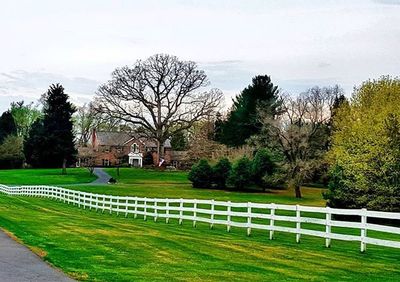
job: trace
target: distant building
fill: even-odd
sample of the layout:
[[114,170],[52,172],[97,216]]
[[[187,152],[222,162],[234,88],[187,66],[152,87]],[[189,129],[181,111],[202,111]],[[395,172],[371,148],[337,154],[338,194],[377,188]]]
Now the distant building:
[[[109,132],[93,130],[91,140],[87,146],[82,146],[78,147],[78,166],[86,166],[90,162],[96,166],[112,166],[124,164],[128,164],[134,167],[141,167],[145,165],[152,166],[158,166],[160,162],[157,155],[157,144],[155,140],[124,132]],[[184,156],[184,152],[173,152],[170,141],[168,139],[164,144],[164,164],[178,167]]]

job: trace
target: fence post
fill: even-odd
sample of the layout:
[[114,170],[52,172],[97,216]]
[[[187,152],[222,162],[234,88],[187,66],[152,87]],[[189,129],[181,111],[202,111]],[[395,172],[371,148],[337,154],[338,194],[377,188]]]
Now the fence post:
[[297,203],[296,208],[296,243],[300,243],[301,231],[301,214],[300,207]]
[[89,202],[89,208],[91,211],[92,207],[92,193],[88,194],[90,195]]
[[99,196],[100,195],[96,194],[96,213],[98,211],[99,203]]
[[231,230],[231,201],[228,201],[227,210],[227,232],[230,232]]
[[105,209],[105,204],[106,200],[105,196],[106,197],[103,193],[102,198],[102,213],[104,213]]
[[166,222],[168,225],[169,221],[169,200],[167,197],[166,202]]
[[252,210],[251,208],[251,204],[249,201],[247,204],[247,236],[250,236],[251,234],[251,214]]
[[119,216],[120,204],[120,200],[119,202],[120,198],[118,195],[116,198],[117,202],[116,200],[117,214],[117,216]]
[[110,209],[109,213],[112,214],[113,201],[113,197],[111,194],[109,200],[110,198]]
[[181,197],[180,201],[179,216],[179,225],[183,224],[182,223],[183,218],[182,220],[183,212],[183,200]]
[[197,211],[197,200],[195,199],[194,198],[193,211],[194,209],[193,214],[193,227],[196,227]]
[[273,203],[271,204],[270,217],[271,215],[270,224],[270,235],[269,233],[270,240],[273,240],[274,234],[274,225],[275,209],[275,204]]
[[148,220],[147,219],[147,197],[145,197],[144,200],[144,221]]
[[128,206],[129,202],[128,197],[126,197],[125,206],[126,204],[125,209],[125,219],[127,217],[128,213]]
[[134,217],[136,220],[137,216],[137,211],[138,199],[136,195],[134,202]]
[[361,226],[362,224],[361,231],[361,251],[362,253],[366,251],[366,247],[365,238],[367,235],[367,227],[366,229],[367,221],[367,211],[364,207],[361,211]]
[[213,229],[214,225],[214,199],[212,199],[211,202],[211,218],[210,229]]
[[330,248],[331,242],[331,214],[330,207],[326,207],[326,237],[325,244],[327,248]]
[[157,202],[155,198],[154,201],[154,211],[155,215],[154,218],[154,222],[158,221],[157,220],[158,214],[157,206]]

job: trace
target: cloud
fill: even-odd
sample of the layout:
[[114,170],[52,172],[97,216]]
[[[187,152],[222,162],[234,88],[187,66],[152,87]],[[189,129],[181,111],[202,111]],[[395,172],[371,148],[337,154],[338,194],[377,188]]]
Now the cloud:
[[375,0],[375,2],[382,4],[391,5],[400,5],[400,0]]
[[52,84],[59,83],[63,85],[66,93],[70,95],[72,102],[79,105],[87,102],[91,100],[99,84],[98,81],[82,77],[68,77],[54,73],[44,72],[30,72],[22,70],[19,70],[0,74],[0,110],[3,111],[7,108],[10,102],[15,101],[24,100],[28,102],[35,101],[40,98],[41,95],[47,91],[48,87]]
[[326,62],[322,62],[318,64],[318,67],[321,68],[325,68],[331,66],[331,64]]

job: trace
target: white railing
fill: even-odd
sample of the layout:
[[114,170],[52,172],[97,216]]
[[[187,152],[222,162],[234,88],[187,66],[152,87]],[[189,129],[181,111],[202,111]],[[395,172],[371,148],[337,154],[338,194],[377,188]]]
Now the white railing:
[[[400,248],[400,237],[387,239],[367,237],[367,231],[374,231],[395,235],[400,235],[400,228],[393,226],[368,222],[369,218],[389,220],[400,220],[400,213],[371,211],[364,209],[341,209],[293,205],[254,203],[250,202],[244,203],[225,201],[186,199],[171,199],[105,195],[84,192],[57,187],[47,186],[17,186],[13,187],[0,185],[0,192],[14,196],[25,196],[44,197],[61,201],[65,203],[72,204],[84,209],[94,209],[98,211],[128,215],[143,216],[144,220],[151,216],[156,222],[159,218],[164,218],[167,223],[172,219],[177,219],[180,225],[184,219],[192,221],[194,228],[198,222],[204,222],[209,224],[211,229],[215,225],[225,225],[228,232],[234,227],[247,228],[247,235],[251,234],[252,229],[269,230],[269,238],[273,239],[275,231],[292,233],[296,235],[296,241],[300,242],[301,235],[309,235],[324,238],[326,247],[330,247],[332,239],[350,241],[359,241],[361,245],[361,252],[365,252],[367,244]],[[359,221],[341,221],[334,218],[335,215],[358,217]],[[332,229],[346,228],[353,235],[333,232]]]

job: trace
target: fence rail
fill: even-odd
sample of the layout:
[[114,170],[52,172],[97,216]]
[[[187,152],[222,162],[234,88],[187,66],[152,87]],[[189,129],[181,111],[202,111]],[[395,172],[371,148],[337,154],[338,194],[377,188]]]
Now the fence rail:
[[[122,214],[126,217],[131,214],[135,218],[142,216],[144,220],[151,216],[155,222],[162,217],[167,223],[172,219],[176,219],[181,225],[183,220],[192,221],[194,228],[198,222],[208,223],[212,229],[214,225],[225,225],[228,232],[234,227],[247,229],[247,235],[251,234],[252,229],[257,229],[269,231],[269,238],[273,240],[275,231],[295,234],[296,242],[300,242],[301,235],[307,235],[325,238],[325,247],[330,247],[332,239],[350,241],[359,241],[361,253],[365,251],[367,244],[396,248],[400,248],[400,237],[385,239],[368,237],[368,231],[380,232],[391,235],[400,235],[400,227],[386,225],[379,223],[379,219],[388,220],[400,220],[400,213],[372,211],[364,209],[338,209],[326,207],[313,207],[309,206],[239,202],[208,200],[154,198],[105,195],[85,192],[50,186],[13,186],[0,185],[0,192],[12,196],[21,196],[44,197],[75,205],[84,209],[93,209],[97,211]],[[344,221],[335,219],[335,215],[347,215],[359,219],[352,221]],[[333,232],[332,228],[346,228],[350,234],[338,233]],[[374,223],[368,222],[372,217]]]

